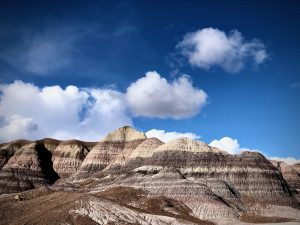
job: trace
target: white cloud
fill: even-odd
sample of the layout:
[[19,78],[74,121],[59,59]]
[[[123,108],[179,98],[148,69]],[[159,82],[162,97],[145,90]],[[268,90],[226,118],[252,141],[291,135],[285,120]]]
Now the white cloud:
[[[244,151],[252,151],[259,152],[265,155],[266,156],[268,155],[262,152],[262,151],[255,149],[241,148],[237,139],[233,139],[229,137],[224,137],[219,140],[213,140],[209,145],[223,150],[226,151],[231,154],[238,154]],[[290,165],[292,165],[296,163],[300,163],[300,159],[297,159],[293,157],[266,157],[270,160],[273,160],[282,161]]]
[[163,118],[171,118],[178,119],[187,118],[198,114],[205,103],[206,103],[207,95],[204,91],[193,86],[188,76],[182,76],[170,83],[164,78],[160,76],[157,72],[153,71],[154,72],[147,72],[145,77],[139,79],[128,87],[126,97],[127,102],[132,113],[136,116],[154,117]]
[[129,108],[134,116],[143,116],[164,118],[168,117],[177,118],[184,118],[192,116],[199,112],[206,99],[206,95],[204,91],[193,87],[191,83],[185,75],[172,83],[168,83],[165,78],[160,77],[156,72],[148,72],[146,76],[131,84],[126,93],[119,92],[111,87],[107,88],[79,88],[75,86],[68,86],[65,88],[58,86],[51,86],[40,88],[30,83],[26,83],[19,81],[9,84],[0,85],[0,141],[7,141],[20,138],[37,139],[45,137],[51,137],[61,139],[99,140],[104,135],[113,130],[125,125],[133,125],[132,116],[129,112]]
[[220,149],[228,152],[232,154],[236,154],[240,152],[239,145],[237,139],[232,139],[228,137],[224,137],[219,140],[213,140],[209,145]]
[[219,140],[213,140],[209,145],[220,149],[226,151],[231,154],[237,154],[243,151],[253,151],[260,152],[260,151],[255,149],[241,148],[239,144],[237,139],[233,139],[229,137],[224,137]]
[[52,86],[39,88],[32,84],[16,81],[14,83],[0,86],[1,97],[0,102],[0,116],[3,120],[0,127],[0,141],[7,141],[19,138],[24,138],[37,139],[45,137],[51,137],[63,139],[68,139],[75,138],[85,140],[99,140],[102,136],[116,128],[126,125],[132,125],[131,117],[127,115],[126,108],[124,105],[124,94],[111,89],[80,89],[74,86],[69,86],[64,89],[58,86]]
[[300,163],[300,159],[297,159],[293,157],[269,157],[270,160],[282,161],[290,165],[292,165],[296,163]]
[[12,115],[12,116],[4,118],[4,120],[1,127],[0,128],[0,137],[10,137],[10,139],[18,139],[22,138],[27,139],[35,135],[38,129],[38,125],[34,123],[32,119],[30,118],[26,118],[16,115]]
[[197,134],[188,132],[184,133],[176,132],[166,132],[165,130],[161,130],[153,129],[146,132],[146,135],[148,138],[155,137],[164,142],[168,142],[172,140],[174,140],[178,138],[185,137],[192,139],[199,139],[202,137],[198,135]]
[[268,57],[264,44],[258,40],[246,41],[240,32],[236,30],[234,30],[227,34],[223,31],[213,28],[204,28],[185,35],[182,41],[177,44],[176,48],[180,51],[182,55],[186,57],[191,65],[204,69],[208,69],[214,66],[219,66],[228,72],[233,73],[239,72],[244,67],[245,63],[251,60],[256,65],[263,63]]

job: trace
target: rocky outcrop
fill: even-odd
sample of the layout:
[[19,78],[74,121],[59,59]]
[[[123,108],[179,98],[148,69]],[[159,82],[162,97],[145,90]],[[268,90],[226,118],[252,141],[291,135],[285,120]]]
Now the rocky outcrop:
[[193,215],[191,210],[182,202],[164,196],[156,197],[148,196],[144,190],[124,187],[119,187],[115,188],[111,188],[96,194],[98,195],[80,192],[53,191],[41,188],[21,193],[18,197],[22,200],[14,200],[12,196],[6,196],[0,199],[0,224],[21,225],[19,224],[41,225],[63,224],[84,225],[103,225],[118,224],[123,225],[136,224],[153,225],[151,224],[164,225],[215,225],[212,222],[201,220]]
[[107,167],[114,166],[115,168],[119,165],[125,162],[129,157],[135,148],[145,140],[146,138],[145,134],[137,131],[130,127],[126,126],[119,129],[109,134],[100,142],[92,149],[85,159],[82,164],[78,175],[82,176],[95,173],[104,169]]
[[277,167],[280,172],[281,172],[283,177],[287,182],[290,186],[290,187],[296,191],[296,195],[300,193],[300,174],[296,163],[295,167],[294,165],[289,165],[282,161],[270,161],[274,164],[273,165]]
[[61,142],[62,141],[50,138],[45,138],[39,141],[43,143],[45,148],[52,153],[54,152],[54,151]]
[[300,163],[296,163],[292,165],[294,169],[298,172],[299,175],[300,173]]
[[139,157],[135,158],[129,158],[122,168],[125,171],[135,170],[140,167],[144,169],[143,173],[147,174],[152,173],[154,168],[176,167],[186,178],[205,179],[212,179],[226,182],[240,193],[255,196],[272,202],[278,204],[288,204],[293,205],[298,204],[293,197],[289,187],[279,171],[262,155],[256,152],[244,152],[238,155],[231,155],[216,148],[212,148],[203,142],[181,138],[159,146],[152,151],[152,155],[144,158]]
[[55,182],[58,178],[57,173],[53,170],[51,158],[51,152],[46,149],[43,142],[37,141],[25,145],[16,151],[14,155],[10,158],[6,164],[2,169],[0,173],[0,193],[18,192],[37,187],[44,185],[51,184]]
[[22,191],[45,185],[49,185],[53,183],[58,179],[67,177],[73,174],[77,171],[85,157],[92,147],[97,144],[93,142],[83,142],[75,140],[65,141],[61,141],[48,138],[37,141],[31,141],[21,140],[8,143],[2,146],[0,150],[1,164],[3,167],[0,173],[0,193],[9,193]]
[[200,141],[194,140],[192,140],[188,138],[179,138],[160,146],[152,152],[155,153],[162,152],[175,151],[185,153],[183,152],[198,153],[207,153],[205,152],[212,153],[221,153],[225,154],[227,153],[223,151],[214,147],[211,147],[205,143]]
[[141,143],[141,144],[137,146],[137,147],[130,155],[128,159],[145,158],[152,156],[154,150],[158,148],[160,145],[164,144],[163,142],[156,138],[150,138],[145,140]]
[[[157,139],[151,139],[146,140],[134,150],[124,165],[123,170],[131,170],[144,165],[155,166],[167,166],[181,168],[191,165],[190,159],[199,160],[204,160],[200,154],[207,153],[221,157],[228,154],[220,150],[209,146],[203,142],[187,139],[189,138],[180,138],[173,141],[167,143],[163,143]],[[188,157],[189,154],[192,157]]]
[[7,143],[1,144],[0,149],[0,171],[2,168],[14,154],[16,151],[26,144],[27,144],[31,141],[25,140],[18,140]]
[[[203,180],[188,179],[183,176],[177,168],[162,168],[157,174],[145,174],[141,171],[137,169],[134,173],[119,173],[115,174],[103,170],[101,176],[97,176],[97,179],[93,182],[90,181],[86,183],[87,187],[86,191],[96,194],[111,188],[124,187],[131,187],[144,190],[148,193],[147,195],[151,197],[156,198],[163,196],[186,204],[196,217],[201,219],[222,218],[236,218],[242,209],[243,204],[240,201],[238,192],[235,192],[230,189],[228,185],[220,185],[223,189],[224,197],[216,194],[212,190]],[[85,186],[85,181],[81,181],[80,187]],[[119,198],[126,198],[124,195]],[[214,187],[218,187],[218,185],[213,185]],[[212,184],[218,182],[210,182]]]
[[[74,140],[66,141],[60,141],[52,139],[45,139],[22,146],[19,142],[3,145],[1,149],[11,149],[10,159],[6,157],[7,162],[0,174],[1,180],[2,193],[23,190],[45,184],[50,184],[58,178],[65,178],[75,174],[77,178],[85,178],[104,170],[110,172],[118,171],[148,174],[155,174],[166,168],[175,168],[183,177],[201,180],[208,186],[212,185],[221,187],[226,183],[230,189],[235,190],[241,194],[252,195],[264,199],[270,199],[278,204],[296,204],[293,199],[293,193],[286,181],[296,190],[298,189],[297,172],[289,167],[281,165],[279,172],[261,153],[249,152],[244,152],[238,155],[232,155],[199,141],[182,138],[166,143],[154,138],[147,139],[144,133],[137,131],[130,127],[123,127],[109,134],[97,144]],[[39,158],[44,155],[43,161]],[[215,185],[217,180],[220,185]],[[285,180],[281,175],[285,174]]]
[[62,142],[54,149],[52,154],[53,168],[55,171],[59,176],[59,177],[64,178],[68,177],[73,174],[76,173],[86,156],[89,152],[96,144],[95,142],[83,142],[76,140],[70,140],[68,141],[64,141]]
[[[221,190],[214,182],[204,181],[205,180],[188,179],[181,174],[180,170],[168,167],[163,169],[156,174],[147,176],[140,179],[135,185],[135,187],[142,187],[149,192],[149,194],[156,196],[164,196],[184,202],[193,212],[199,219],[224,218],[228,218],[237,217],[238,213],[241,209],[236,207],[240,204],[242,207],[242,204],[239,200],[237,192],[229,194],[226,192],[230,192],[228,186],[224,185],[221,188],[223,193],[216,194],[207,184],[208,183],[220,192]],[[232,204],[230,206],[229,203],[231,199]]]
[[[271,162],[258,152],[245,151],[240,154],[233,155],[208,145],[204,142],[182,138],[166,143],[154,138],[147,138],[145,134],[127,126],[119,129],[109,134],[97,143],[82,142],[77,140],[61,141],[47,138],[37,141],[12,142],[0,145],[0,157],[3,167],[0,173],[0,193],[18,192],[42,186],[47,186],[42,193],[37,191],[31,201],[23,201],[27,196],[20,193],[10,197],[17,204],[11,204],[0,196],[0,201],[6,204],[11,213],[6,213],[0,210],[0,217],[12,224],[19,222],[10,217],[17,210],[24,212],[22,207],[33,207],[34,202],[38,204],[41,199],[48,202],[58,215],[56,223],[85,224],[140,224],[212,224],[202,220],[231,221],[226,224],[240,224],[240,217],[245,221],[255,220],[275,221],[274,212],[281,212],[281,217],[287,212],[286,218],[279,218],[282,222],[288,218],[299,219],[299,164],[291,166],[280,162]],[[41,221],[47,221],[51,217],[42,215],[42,220],[35,220],[35,213],[32,218],[22,217],[27,222],[33,222],[37,224]],[[63,206],[55,203],[58,199],[62,201]],[[45,206],[44,213],[49,209]]]
[[102,142],[127,142],[137,140],[146,139],[146,135],[142,132],[140,132],[136,130],[129,126],[124,126],[110,133],[105,137],[102,140]]

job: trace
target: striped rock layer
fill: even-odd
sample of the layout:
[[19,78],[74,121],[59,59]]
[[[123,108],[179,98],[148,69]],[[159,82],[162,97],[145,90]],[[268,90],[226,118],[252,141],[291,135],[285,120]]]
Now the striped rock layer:
[[82,192],[86,191],[96,193],[104,191],[108,188],[120,186],[132,187],[145,190],[151,196],[155,197],[162,196],[182,202],[193,211],[193,214],[202,219],[211,218],[225,218],[238,217],[241,213],[250,211],[249,201],[260,201],[269,204],[299,208],[299,201],[295,198],[296,194],[298,181],[296,176],[286,175],[282,167],[275,166],[261,154],[256,152],[243,152],[237,155],[231,155],[219,149],[210,146],[203,142],[184,138],[179,138],[166,144],[155,138],[147,138],[144,133],[137,131],[130,127],[123,127],[107,135],[107,136],[98,143],[90,143],[73,140],[69,141],[59,141],[51,139],[45,139],[38,141],[19,144],[15,147],[10,147],[6,144],[0,146],[0,152],[10,152],[1,154],[3,165],[0,175],[0,193],[17,192],[36,187],[52,184],[60,178],[67,178],[55,183],[54,188],[65,188]]
[[98,172],[108,167],[113,166],[124,163],[132,153],[140,144],[146,140],[146,137],[144,133],[136,131],[132,128],[127,126],[119,129],[109,134],[91,150],[83,162],[80,168],[79,172],[79,176],[88,176],[93,173]]
[[95,143],[83,142],[76,140],[72,140],[68,141],[65,141],[60,143],[54,150],[52,154],[53,168],[58,175],[62,178],[65,178],[77,172],[86,156],[93,147],[94,147]]
[[300,171],[298,170],[297,169],[297,164],[294,168],[294,165],[289,165],[284,162],[280,161],[272,161],[272,162],[279,170],[282,174],[284,178],[292,188],[297,189],[295,190],[300,191]]
[[222,218],[231,218],[238,217],[238,213],[245,211],[245,205],[241,202],[239,193],[235,189],[224,182],[216,180],[195,180],[184,177],[177,168],[161,168],[160,173],[143,175],[137,172],[137,175],[121,176],[108,176],[103,178],[100,184],[96,184],[94,188],[90,188],[91,192],[97,193],[110,188],[117,187],[131,187],[145,190],[148,194],[148,196],[164,196],[182,202],[191,209],[196,217],[201,219]]
[[238,155],[232,155],[199,141],[191,140],[184,138],[180,138],[165,144],[160,145],[145,157],[140,157],[141,148],[137,147],[131,154],[137,157],[129,157],[121,168],[124,171],[133,171],[145,174],[153,174],[158,172],[163,168],[174,167],[178,169],[182,175],[188,178],[202,179],[203,180],[212,179],[226,182],[240,193],[243,194],[251,195],[278,203],[295,205],[299,204],[295,200],[289,186],[278,169],[271,164],[262,154],[255,152],[244,152]]
[[282,161],[273,161],[275,160],[271,161],[274,166],[276,166],[281,173],[283,177],[291,188],[291,189],[296,197],[299,199],[300,199],[300,164],[289,165]]
[[45,148],[43,143],[39,142],[33,142],[25,145],[16,151],[14,155],[10,158],[6,164],[2,169],[0,173],[0,193],[18,192],[33,188],[52,183],[58,179],[57,173],[53,170],[51,158],[51,153]]
[[74,140],[68,141],[62,141],[46,138],[38,141],[31,141],[23,140],[15,141],[5,144],[0,147],[0,160],[1,164],[0,179],[0,194],[5,193],[18,192],[46,185],[50,185],[60,178],[64,178],[75,173],[80,166],[83,160],[89,151],[96,143],[88,142],[82,142]]
[[26,144],[27,144],[30,142],[26,140],[15,140],[17,141],[8,142],[10,143],[5,143],[0,145],[0,171],[2,168],[14,154],[16,151]]

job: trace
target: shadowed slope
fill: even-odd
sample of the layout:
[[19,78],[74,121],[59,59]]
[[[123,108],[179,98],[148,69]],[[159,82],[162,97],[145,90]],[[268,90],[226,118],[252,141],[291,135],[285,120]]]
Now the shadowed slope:
[[0,193],[17,192],[22,191],[43,185],[52,184],[59,178],[56,172],[53,170],[51,158],[51,152],[47,150],[42,142],[37,141],[25,145],[16,151],[16,152],[9,160],[0,173]]

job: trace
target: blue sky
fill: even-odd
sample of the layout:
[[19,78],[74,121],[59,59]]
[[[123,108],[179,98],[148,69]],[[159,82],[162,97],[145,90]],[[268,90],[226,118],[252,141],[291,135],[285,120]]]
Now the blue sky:
[[0,114],[0,132],[2,141],[18,138],[27,138],[32,139],[47,136],[66,138],[100,139],[105,133],[127,123],[145,132],[155,129],[151,134],[165,136],[167,132],[178,132],[167,135],[171,137],[182,134],[211,143],[214,139],[219,147],[227,143],[221,141],[223,137],[230,137],[229,144],[235,145],[233,152],[237,152],[244,148],[259,150],[269,156],[300,158],[300,106],[299,102],[300,96],[300,21],[299,16],[300,4],[296,1],[147,1],[76,1],[71,4],[67,1],[2,1],[0,9],[0,81],[1,85]]

